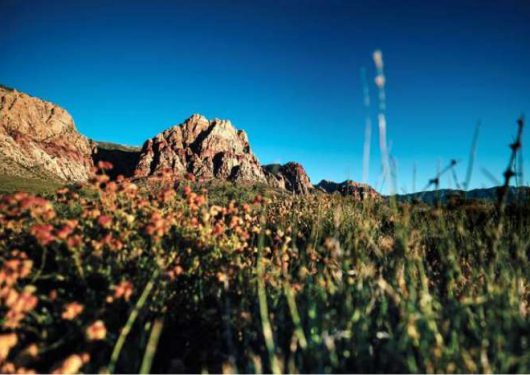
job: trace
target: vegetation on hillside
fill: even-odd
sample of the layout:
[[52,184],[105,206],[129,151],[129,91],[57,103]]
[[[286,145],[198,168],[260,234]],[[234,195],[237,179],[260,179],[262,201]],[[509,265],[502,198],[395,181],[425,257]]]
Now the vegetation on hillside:
[[248,189],[210,193],[186,181],[177,186],[163,177],[150,193],[125,180],[112,181],[101,173],[86,188],[61,188],[50,201],[25,192],[2,196],[0,204],[0,372],[202,372],[530,372],[530,287],[529,270],[530,207],[528,203],[503,207],[479,203],[444,207],[364,201],[333,195],[290,196]]

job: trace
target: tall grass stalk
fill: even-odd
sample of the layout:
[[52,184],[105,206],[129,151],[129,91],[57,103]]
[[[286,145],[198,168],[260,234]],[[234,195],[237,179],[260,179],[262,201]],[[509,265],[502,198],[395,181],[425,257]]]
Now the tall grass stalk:
[[363,159],[363,167],[362,182],[367,184],[369,177],[370,160],[371,144],[371,134],[372,128],[370,112],[370,97],[369,86],[367,80],[366,73],[366,69],[363,67],[361,70],[361,78],[363,89],[363,101],[365,113],[365,129],[364,136]]
[[481,124],[479,120],[476,125],[472,140],[469,157],[467,169],[465,182],[463,186],[464,189],[467,190],[469,189],[469,185],[471,180],[474,163],[478,142],[479,132]]
[[131,312],[124,327],[123,327],[117,340],[111,355],[110,360],[108,367],[109,373],[114,373],[115,368],[121,352],[128,336],[140,312],[144,306],[154,286],[155,282],[158,277],[159,272],[157,269],[153,274],[151,278],[146,285],[141,295],[137,301],[135,306]]
[[[281,374],[282,372],[276,355],[273,334],[270,322],[266,288],[264,278],[263,259],[260,255],[257,260],[257,275],[258,295],[259,309],[263,335],[268,356],[271,372],[274,374]],[[263,234],[260,234],[258,241],[258,251],[261,256],[264,240]]]
[[378,89],[379,108],[378,115],[379,141],[384,179],[390,182],[390,195],[394,195],[396,191],[395,182],[392,177],[390,169],[390,162],[387,143],[387,131],[386,108],[386,104],[385,81],[383,57],[381,50],[377,50],[372,54],[376,69],[376,73],[375,82]]
[[146,347],[140,368],[139,374],[150,374],[152,365],[158,344],[162,331],[164,324],[164,318],[157,318],[154,323],[151,329],[150,335]]

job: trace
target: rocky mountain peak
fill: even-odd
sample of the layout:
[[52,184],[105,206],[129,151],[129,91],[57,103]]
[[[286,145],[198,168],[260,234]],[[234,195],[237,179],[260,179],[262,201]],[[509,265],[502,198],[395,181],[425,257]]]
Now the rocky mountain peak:
[[172,127],[144,143],[135,173],[135,177],[147,177],[168,169],[177,175],[191,173],[200,179],[206,180],[216,178],[233,181],[266,182],[265,176],[256,157],[251,151],[246,133],[235,128],[230,121],[217,119],[209,120],[198,114],[194,114],[181,124]]

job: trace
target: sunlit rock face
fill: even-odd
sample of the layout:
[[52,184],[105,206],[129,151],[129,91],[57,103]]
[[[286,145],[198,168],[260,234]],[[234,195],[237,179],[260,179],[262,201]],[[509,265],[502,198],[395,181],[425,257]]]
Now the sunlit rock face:
[[1,162],[0,173],[8,175],[43,175],[61,180],[72,182],[80,182],[85,181],[89,178],[93,165],[91,157],[91,142],[77,131],[71,116],[66,110],[54,104],[5,87],[0,86],[0,156]]
[[265,175],[255,155],[251,152],[247,136],[244,131],[235,129],[230,121],[214,119],[210,121],[203,116],[196,114],[187,119],[184,123],[170,128],[144,143],[135,173],[135,177],[149,177],[163,171],[170,171],[177,176],[192,173],[197,179],[208,180],[214,178],[238,182],[266,182]]

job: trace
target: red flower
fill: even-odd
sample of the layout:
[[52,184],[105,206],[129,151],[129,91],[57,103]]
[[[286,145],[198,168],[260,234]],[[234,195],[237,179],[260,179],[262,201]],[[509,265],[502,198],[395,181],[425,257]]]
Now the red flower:
[[52,234],[53,226],[49,224],[41,224],[39,225],[34,225],[31,229],[31,233],[43,247],[47,245],[54,240],[54,236]]
[[110,216],[104,215],[100,215],[97,220],[99,225],[104,228],[108,228],[110,227],[112,223],[112,219]]
[[99,161],[98,164],[98,168],[102,170],[109,170],[113,169],[113,164],[109,162],[105,161]]

